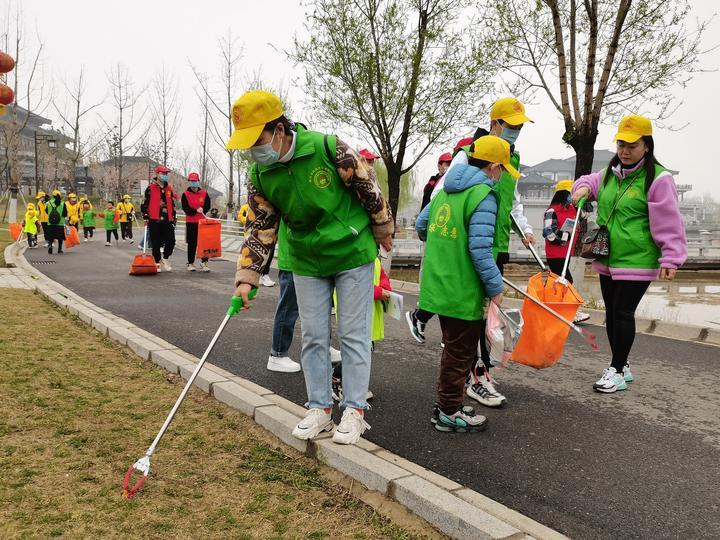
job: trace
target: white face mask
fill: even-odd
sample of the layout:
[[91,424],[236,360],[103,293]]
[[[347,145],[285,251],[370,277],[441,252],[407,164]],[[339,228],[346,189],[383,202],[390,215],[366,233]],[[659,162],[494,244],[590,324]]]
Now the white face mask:
[[274,131],[270,142],[250,148],[250,154],[253,160],[260,165],[268,166],[277,162],[280,157],[280,151],[274,149],[272,145],[276,132]]

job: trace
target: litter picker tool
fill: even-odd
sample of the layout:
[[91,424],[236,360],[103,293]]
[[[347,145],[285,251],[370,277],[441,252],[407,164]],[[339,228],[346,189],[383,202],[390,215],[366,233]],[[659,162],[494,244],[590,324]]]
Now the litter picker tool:
[[547,271],[547,268],[545,264],[539,256],[533,245],[529,241],[526,235],[517,222],[515,216],[512,214],[510,214],[511,222],[513,227],[520,236],[525,242],[526,246],[533,256],[543,272]]
[[519,293],[525,298],[533,303],[551,315],[577,333],[595,350],[599,349],[596,336],[589,331],[575,324],[541,301],[524,291],[519,287],[508,280],[507,278],[503,277],[503,282],[514,290]]
[[146,254],[147,239],[148,231],[148,226],[145,224],[144,232],[143,253],[138,255],[134,256],[129,273],[131,275],[150,275],[157,274],[157,266],[154,257],[151,255]]
[[568,249],[566,254],[562,273],[556,283],[566,286],[570,285],[566,278],[566,277],[570,259],[575,243],[575,238],[582,208],[585,204],[586,198],[582,198],[578,203],[577,207],[577,211],[568,243]]
[[[168,428],[183,401],[223,331],[231,318],[238,314],[243,308],[243,299],[235,296],[231,300],[230,305],[223,320],[192,374],[189,378],[178,399],[174,405],[157,435],[143,457],[139,459],[128,469],[123,482],[123,497],[130,498],[143,486],[150,472],[150,459]],[[143,476],[134,486],[130,487],[130,482],[133,472],[141,472]],[[252,289],[248,297],[252,298],[257,294],[257,289]]]

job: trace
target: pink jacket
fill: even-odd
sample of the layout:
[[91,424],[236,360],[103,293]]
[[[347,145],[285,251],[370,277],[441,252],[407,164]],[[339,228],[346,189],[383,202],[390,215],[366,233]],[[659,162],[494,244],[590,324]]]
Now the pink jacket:
[[[664,174],[659,176],[653,181],[647,194],[651,235],[661,252],[659,261],[661,268],[677,269],[687,260],[687,243],[684,223],[679,209],[677,192],[674,179],[671,174]],[[659,269],[633,269],[608,267],[594,260],[593,267],[601,274],[610,276],[614,279],[634,281],[647,281],[657,280],[659,276]],[[578,178],[573,186],[573,193],[583,187],[587,187],[590,191],[589,200],[596,200],[603,177],[604,171],[599,171]],[[623,178],[642,166],[642,162],[633,169],[620,171],[619,167],[613,171],[617,176]]]

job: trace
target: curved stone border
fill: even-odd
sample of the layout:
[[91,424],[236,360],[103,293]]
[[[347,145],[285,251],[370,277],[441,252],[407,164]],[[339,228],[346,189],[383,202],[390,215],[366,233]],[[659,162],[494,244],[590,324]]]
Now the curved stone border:
[[[507,507],[434,472],[402,458],[363,438],[356,446],[332,444],[329,433],[312,441],[302,441],[292,437],[291,432],[304,413],[304,408],[252,382],[206,362],[195,382],[196,386],[226,404],[249,416],[283,442],[301,452],[316,459],[404,506],[450,537],[460,539],[538,539],[559,540],[567,537]],[[28,286],[95,329],[101,334],[132,350],[137,355],[187,380],[197,364],[198,358],[95,305],[44,275],[28,263],[23,256],[24,247],[14,244],[10,254],[19,276]]]

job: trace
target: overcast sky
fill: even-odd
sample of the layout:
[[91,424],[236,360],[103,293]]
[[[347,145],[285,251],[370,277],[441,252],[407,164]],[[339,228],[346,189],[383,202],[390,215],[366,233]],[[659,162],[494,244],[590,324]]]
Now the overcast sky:
[[[74,76],[84,64],[88,81],[88,100],[101,100],[108,90],[106,73],[118,60],[128,67],[138,87],[146,85],[163,62],[180,80],[183,112],[177,146],[194,146],[200,123],[200,108],[194,92],[195,80],[188,66],[189,61],[213,77],[219,71],[218,39],[231,29],[245,45],[243,69],[249,73],[261,68],[263,78],[274,84],[292,82],[299,74],[278,50],[289,48],[293,33],[301,30],[305,11],[298,1],[278,0],[259,2],[244,0],[214,0],[202,2],[183,0],[127,0],[111,3],[94,0],[21,0],[28,33],[38,32],[45,45],[43,59],[46,76],[57,81]],[[658,157],[667,166],[681,171],[678,181],[695,185],[694,194],[709,193],[720,199],[719,165],[716,159],[720,102],[720,72],[697,74],[687,89],[677,88],[684,102],[669,123],[679,126],[690,124],[680,131],[657,130],[655,137]],[[574,153],[561,142],[563,127],[561,117],[539,93],[534,102],[528,105],[528,114],[537,122],[524,129],[518,144],[523,163],[531,165],[548,158],[564,158]],[[708,18],[717,8],[716,0],[692,0],[695,17]],[[421,181],[434,172],[435,156],[444,150],[440,148],[417,167]],[[596,148],[612,148],[613,126],[602,126]],[[297,119],[302,119],[302,88],[290,88]],[[720,52],[716,51],[702,58],[705,69],[717,69],[720,64]],[[706,49],[719,42],[720,21],[716,20],[705,44]],[[7,13],[8,0],[0,0],[2,14]],[[62,85],[55,82],[55,94],[61,95]],[[47,116],[57,119],[50,109]],[[245,88],[237,88],[238,97]],[[351,141],[363,147],[362,141]]]

